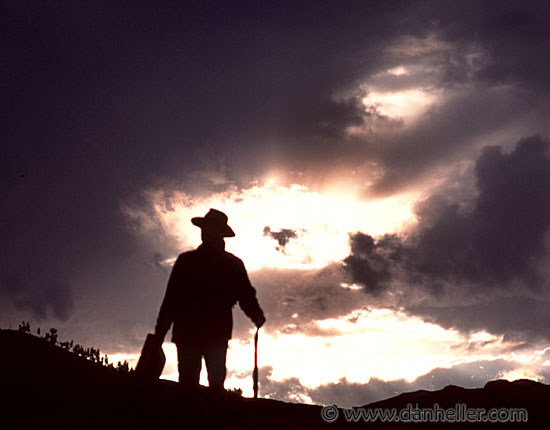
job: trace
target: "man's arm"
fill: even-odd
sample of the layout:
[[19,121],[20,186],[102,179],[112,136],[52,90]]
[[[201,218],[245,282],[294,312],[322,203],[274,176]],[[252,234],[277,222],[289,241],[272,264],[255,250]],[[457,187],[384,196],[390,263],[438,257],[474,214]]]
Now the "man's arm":
[[239,305],[243,311],[254,323],[259,328],[264,324],[266,320],[263,312],[256,297],[256,290],[251,284],[247,274],[246,270],[242,261],[239,261],[239,290],[238,288],[239,294],[238,299]]
[[181,254],[177,259],[172,270],[167,286],[166,292],[162,303],[160,309],[155,328],[155,335],[156,335],[163,339],[168,331],[174,319],[176,304],[176,294],[178,287],[182,280],[183,274],[183,259]]

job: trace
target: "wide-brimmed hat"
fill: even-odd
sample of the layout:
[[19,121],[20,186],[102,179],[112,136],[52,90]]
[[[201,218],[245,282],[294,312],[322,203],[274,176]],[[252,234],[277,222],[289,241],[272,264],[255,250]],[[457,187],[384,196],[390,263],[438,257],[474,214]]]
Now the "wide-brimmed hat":
[[203,217],[195,217],[191,220],[193,224],[201,228],[206,228],[219,233],[223,237],[234,237],[235,235],[234,231],[227,224],[228,218],[226,214],[222,212],[215,209],[210,209],[208,213]]

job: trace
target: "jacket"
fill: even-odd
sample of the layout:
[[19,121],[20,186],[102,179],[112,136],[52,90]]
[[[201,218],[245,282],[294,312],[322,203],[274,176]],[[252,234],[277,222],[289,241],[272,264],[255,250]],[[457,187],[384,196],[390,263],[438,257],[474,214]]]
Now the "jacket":
[[154,331],[164,337],[173,322],[172,339],[174,343],[192,342],[211,343],[225,342],[231,338],[233,324],[232,307],[238,302],[245,314],[254,321],[264,316],[256,297],[256,291],[250,282],[243,262],[237,257],[224,250],[223,242],[218,246],[203,244],[193,251],[185,252],[179,255],[172,270]]

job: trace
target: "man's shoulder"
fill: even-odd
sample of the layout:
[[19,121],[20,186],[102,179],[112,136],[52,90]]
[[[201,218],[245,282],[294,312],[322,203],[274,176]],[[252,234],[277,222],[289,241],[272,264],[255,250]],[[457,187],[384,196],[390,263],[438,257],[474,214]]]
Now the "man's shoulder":
[[226,257],[226,259],[234,264],[239,265],[244,265],[242,260],[238,257],[231,253],[224,250],[223,253],[225,259]]
[[197,250],[195,249],[193,250],[185,251],[180,253],[176,259],[176,262],[180,262],[189,261],[197,257]]

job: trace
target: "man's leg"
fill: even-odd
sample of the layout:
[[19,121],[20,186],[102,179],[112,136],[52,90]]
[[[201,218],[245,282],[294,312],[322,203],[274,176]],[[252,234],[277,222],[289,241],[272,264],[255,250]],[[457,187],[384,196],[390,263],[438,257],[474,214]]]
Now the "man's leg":
[[194,389],[198,388],[202,363],[202,356],[200,348],[198,346],[189,344],[177,344],[178,362],[179,382],[186,388]]
[[228,346],[227,341],[223,341],[214,345],[207,346],[204,351],[205,361],[208,373],[209,387],[213,389],[223,390],[224,386],[224,382],[226,375],[226,355]]

